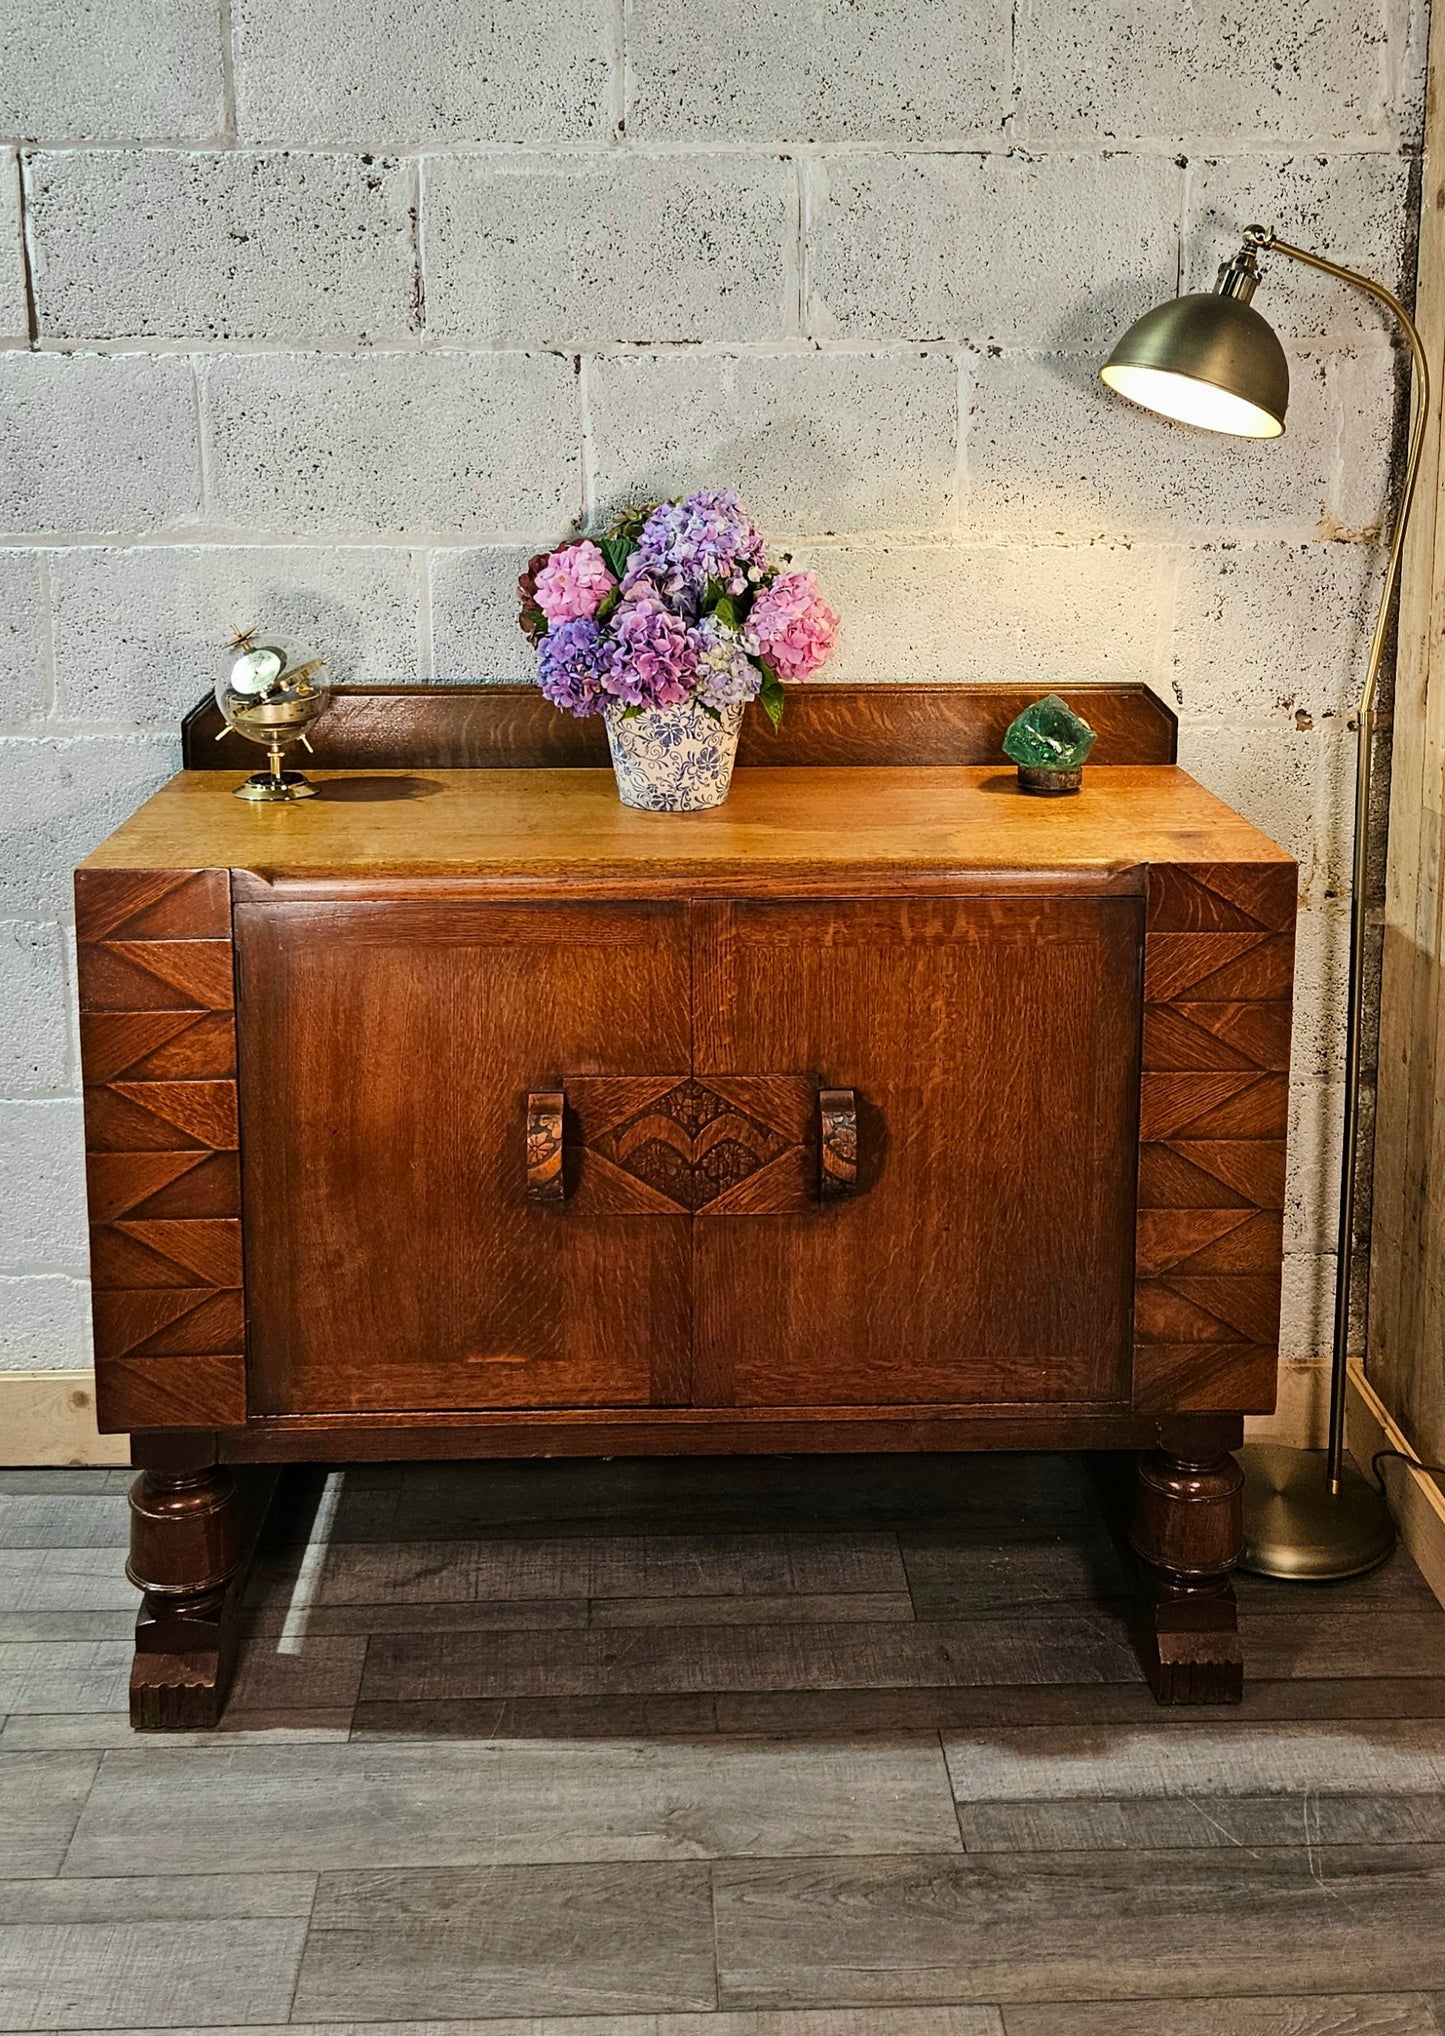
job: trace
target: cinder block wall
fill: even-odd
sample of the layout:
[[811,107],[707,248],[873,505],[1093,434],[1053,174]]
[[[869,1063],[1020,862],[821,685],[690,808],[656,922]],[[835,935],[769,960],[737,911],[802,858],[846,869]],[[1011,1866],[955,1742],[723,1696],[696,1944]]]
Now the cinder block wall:
[[1261,303],[1291,345],[1291,433],[1273,447],[1215,440],[1135,414],[1097,388],[1095,364],[1121,326],[1178,283],[1206,286],[1240,225],[1258,217],[1406,289],[1423,88],[1423,0],[1257,0],[1245,11],[1161,0],[451,0],[400,9],[381,0],[0,0],[0,820],[0,1360],[0,1368],[67,1370],[88,1361],[68,869],[176,763],[176,719],[210,683],[229,629],[254,620],[314,637],[342,676],[384,682],[513,680],[529,673],[510,589],[527,552],[632,497],[727,481],[814,565],[845,622],[838,677],[1148,681],[1179,708],[1184,762],[1300,857],[1303,889],[1285,1351],[1309,1356],[1328,1331],[1350,777],[1346,712],[1359,672],[1400,419],[1390,334],[1369,305],[1276,263]]

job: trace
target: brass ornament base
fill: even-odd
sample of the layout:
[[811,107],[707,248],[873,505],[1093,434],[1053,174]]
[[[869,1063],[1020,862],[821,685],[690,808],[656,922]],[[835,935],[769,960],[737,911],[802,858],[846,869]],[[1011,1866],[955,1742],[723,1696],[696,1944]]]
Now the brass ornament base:
[[1035,767],[1018,764],[1017,771],[1020,792],[1040,796],[1058,796],[1079,792],[1082,782],[1083,766],[1064,768]]
[[1375,1569],[1391,1555],[1396,1541],[1395,1528],[1384,1499],[1371,1482],[1348,1463],[1338,1494],[1330,1494],[1326,1479],[1326,1451],[1256,1443],[1239,1452],[1246,1479],[1243,1496],[1245,1551],[1239,1566],[1250,1573],[1294,1581],[1328,1581],[1357,1576]]
[[255,774],[235,789],[234,796],[251,802],[286,803],[317,796],[318,788],[312,784],[300,772],[282,771],[275,774],[264,772]]

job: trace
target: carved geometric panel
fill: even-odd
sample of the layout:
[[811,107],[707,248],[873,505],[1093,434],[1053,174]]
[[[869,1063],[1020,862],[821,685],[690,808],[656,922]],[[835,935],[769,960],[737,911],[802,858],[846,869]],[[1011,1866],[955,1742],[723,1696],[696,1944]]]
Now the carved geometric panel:
[[78,872],[76,890],[98,1411],[102,1430],[210,1425],[244,1421],[244,1339],[235,1028],[229,872]]
[[812,1144],[816,1089],[811,1077],[567,1077],[564,1084],[568,1111],[576,1130],[565,1135],[578,1154],[576,1187],[568,1202],[579,1214],[754,1215],[783,1213],[811,1206],[816,1157]]
[[1141,1410],[1266,1412],[1274,1405],[1297,870],[1292,864],[1151,869],[1146,933],[1135,1305],[1134,1404]]

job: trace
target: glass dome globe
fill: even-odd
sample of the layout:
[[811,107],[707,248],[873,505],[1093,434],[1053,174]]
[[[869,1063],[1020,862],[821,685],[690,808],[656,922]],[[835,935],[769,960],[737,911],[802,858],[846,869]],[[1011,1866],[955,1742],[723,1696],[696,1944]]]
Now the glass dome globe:
[[213,691],[227,729],[269,750],[269,771],[257,774],[237,789],[237,796],[258,801],[283,801],[313,796],[316,790],[300,773],[281,769],[282,751],[298,743],[308,746],[307,730],[329,705],[330,689],[319,681],[326,661],[318,654],[296,644],[249,629],[237,633],[228,646],[224,664]]

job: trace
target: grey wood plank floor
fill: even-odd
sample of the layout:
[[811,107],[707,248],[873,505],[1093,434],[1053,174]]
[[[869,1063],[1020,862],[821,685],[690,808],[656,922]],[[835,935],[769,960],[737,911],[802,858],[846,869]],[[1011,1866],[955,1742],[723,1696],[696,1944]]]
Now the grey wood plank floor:
[[1126,1642],[1127,1583],[1079,1461],[1049,1457],[398,1466],[290,1473],[249,1592],[247,1636],[232,1706],[217,1733],[137,1738],[124,1719],[133,1601],[123,1577],[126,1472],[0,1472],[0,2031],[350,2036],[1156,2036],[1445,2036],[1445,1613],[1404,1557],[1358,1583],[1308,1590],[1240,1580],[1250,1691],[1240,1710],[1159,1711]]

